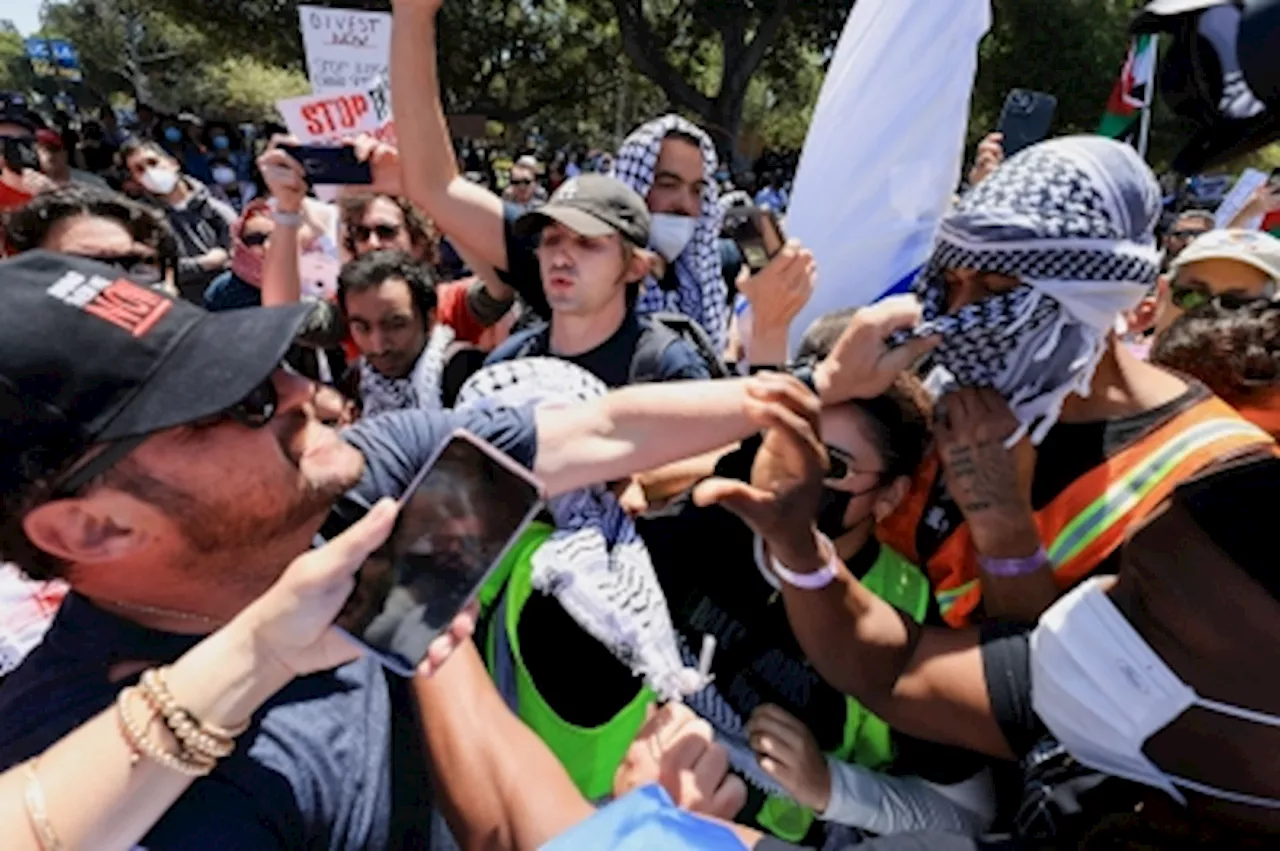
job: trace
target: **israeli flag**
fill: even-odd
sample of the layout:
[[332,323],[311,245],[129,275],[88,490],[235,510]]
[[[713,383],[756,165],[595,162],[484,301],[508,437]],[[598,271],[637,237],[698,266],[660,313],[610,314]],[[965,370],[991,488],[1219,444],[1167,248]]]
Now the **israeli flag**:
[[951,203],[962,168],[970,102],[977,65],[977,45],[990,27],[990,1],[982,0],[860,0],[854,5],[827,73],[802,154],[786,223],[787,235],[801,240],[816,256],[819,280],[812,299],[791,325],[790,344],[793,352],[810,321],[839,308],[865,305],[907,287],[930,252],[937,223]]

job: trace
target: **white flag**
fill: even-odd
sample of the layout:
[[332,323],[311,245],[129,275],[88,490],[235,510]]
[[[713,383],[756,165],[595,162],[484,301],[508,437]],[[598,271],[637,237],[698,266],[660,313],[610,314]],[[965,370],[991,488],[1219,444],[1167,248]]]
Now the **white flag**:
[[950,204],[960,175],[979,42],[990,26],[990,0],[860,0],[854,6],[826,76],[800,162],[786,224],[788,235],[801,239],[817,258],[819,281],[811,301],[791,325],[792,351],[810,321],[832,310],[871,303],[907,281],[928,256],[939,218]]

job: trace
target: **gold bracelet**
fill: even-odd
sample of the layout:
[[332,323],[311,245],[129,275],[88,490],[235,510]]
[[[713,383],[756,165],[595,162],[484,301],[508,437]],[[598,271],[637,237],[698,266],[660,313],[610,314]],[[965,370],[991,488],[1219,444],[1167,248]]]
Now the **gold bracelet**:
[[203,723],[189,711],[179,705],[168,688],[164,675],[165,669],[151,669],[143,673],[139,684],[152,707],[163,716],[166,724],[180,744],[184,752],[204,756],[217,760],[229,756],[234,750],[234,737],[247,729],[248,723],[230,730]]
[[47,815],[45,796],[36,771],[34,760],[23,764],[27,781],[25,791],[25,805],[27,814],[42,851],[63,851],[63,846]]
[[[150,683],[150,689],[164,705],[179,708],[168,687],[166,676],[169,669],[167,666],[145,672],[143,678]],[[190,713],[183,710],[206,735],[229,741],[234,739],[246,732],[250,725],[251,718],[239,725],[229,728],[223,728],[197,719]]]
[[161,766],[187,776],[200,777],[208,775],[216,764],[216,760],[206,756],[182,752],[180,756],[170,753],[150,738],[146,726],[157,717],[154,713],[148,717],[146,723],[139,723],[128,706],[130,696],[136,694],[144,698],[143,703],[147,703],[141,689],[135,685],[122,690],[117,700],[118,714],[122,734],[135,753],[133,761],[135,765],[140,754]]

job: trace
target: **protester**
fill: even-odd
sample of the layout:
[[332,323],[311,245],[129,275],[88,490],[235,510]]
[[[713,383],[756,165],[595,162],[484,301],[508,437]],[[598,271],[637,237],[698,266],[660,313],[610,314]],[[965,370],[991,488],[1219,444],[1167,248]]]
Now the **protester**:
[[1275,298],[1280,280],[1280,240],[1265,232],[1235,229],[1211,231],[1197,238],[1178,254],[1160,284],[1155,326],[1157,338],[1185,312],[1219,297],[1230,300],[1245,301],[1256,298]]
[[72,167],[71,158],[74,149],[69,150],[65,145],[64,136],[47,129],[38,130],[36,136],[42,172],[57,185],[66,185],[73,182],[92,184],[104,189],[110,188],[106,180],[98,175],[79,168]]
[[[403,105],[397,113],[397,136],[404,155],[402,160],[404,193],[423,208],[455,244],[472,252],[498,271],[537,315],[549,320],[550,312],[533,247],[518,237],[512,228],[522,212],[502,207],[501,200],[459,177],[441,104],[436,57],[435,15],[441,3],[432,0],[398,4],[392,51],[392,100]],[[700,324],[718,353],[725,350],[729,313],[728,294],[721,273],[717,239],[721,229],[714,180],[716,161],[715,147],[704,132],[679,116],[667,115],[638,128],[621,146],[613,173],[643,198],[654,220],[649,246],[667,262],[661,277],[648,276],[637,300],[637,313],[678,312]],[[430,107],[421,108],[424,92]]]
[[[945,620],[955,627],[986,617],[1031,622],[1063,592],[1090,575],[1114,572],[1126,531],[1158,506],[1175,486],[1215,459],[1245,448],[1270,445],[1271,439],[1203,389],[1133,357],[1112,333],[1119,313],[1135,306],[1155,280],[1160,265],[1153,230],[1159,211],[1159,192],[1151,172],[1131,148],[1101,137],[1067,137],[1034,145],[1006,161],[942,219],[934,251],[915,287],[924,303],[925,329],[942,336],[931,362],[943,368],[943,387],[959,386],[936,407],[938,451],[928,458],[903,509],[881,524],[881,539],[927,570]],[[1123,499],[1112,497],[1119,482],[1132,483],[1137,492]]]
[[[49,178],[40,173],[35,134],[44,125],[38,115],[32,111],[22,95],[10,92],[0,92],[0,140],[6,144],[0,160],[0,214],[20,208],[40,192],[52,188],[53,184]],[[25,156],[14,162],[12,154],[22,155],[25,151]]]
[[[453,428],[464,427],[533,466],[553,495],[620,477],[737,440],[809,403],[799,383],[778,377],[631,388],[575,408],[512,409],[481,405],[456,414],[409,411],[362,421],[339,438],[314,420],[310,383],[275,367],[310,308],[250,309],[213,314],[145,292],[102,265],[33,251],[1,266],[2,373],[44,404],[30,409],[38,422],[15,421],[0,550],[33,577],[66,576],[73,588],[44,642],[0,687],[0,764],[6,769],[39,753],[110,704],[120,688],[108,675],[111,660],[143,658],[167,664],[241,610],[276,579],[285,564],[307,549],[335,499],[346,490],[359,506],[401,491]],[[143,842],[150,847],[311,847],[319,834],[345,847],[400,847],[402,836],[392,836],[392,797],[426,817],[424,766],[410,739],[389,735],[396,713],[413,707],[391,696],[401,687],[366,658],[318,680],[299,680],[287,687],[259,719],[253,746],[228,758],[171,808]],[[821,364],[816,381],[832,399],[879,394],[891,376],[927,349],[925,342],[886,354],[881,339],[919,316],[911,306],[896,301],[860,316],[858,337]],[[138,306],[126,317],[91,309],[106,290]],[[90,364],[62,344],[67,338],[102,355]],[[252,785],[254,796],[244,796],[235,777]],[[49,426],[70,419],[71,430]]]
[[1162,239],[1162,246],[1164,250],[1164,261],[1166,268],[1175,261],[1184,249],[1193,241],[1216,227],[1214,215],[1210,212],[1201,210],[1186,210],[1179,213]]
[[546,201],[545,191],[537,184],[538,165],[536,160],[529,157],[523,157],[512,166],[507,189],[503,193],[503,200],[514,208],[523,213]]
[[978,144],[973,164],[968,176],[969,186],[977,186],[995,171],[1004,160],[1003,135],[997,131],[986,135]]
[[1216,298],[1179,317],[1160,337],[1152,353],[1152,362],[1200,380],[1216,395],[1236,409],[1248,420],[1274,436],[1280,435],[1280,352],[1280,306],[1264,298],[1242,304],[1228,303],[1226,299]]
[[567,181],[546,205],[524,215],[515,224],[515,233],[522,237],[540,234],[536,251],[546,300],[551,308],[551,321],[515,335],[488,356],[487,365],[530,356],[554,355],[581,366],[612,388],[635,382],[711,378],[711,370],[696,348],[677,332],[653,318],[637,316],[633,308],[640,286],[655,259],[648,251],[650,218],[641,198],[615,178],[587,175]]
[[184,298],[199,304],[209,283],[229,266],[230,228],[237,216],[229,206],[212,197],[204,184],[180,171],[178,161],[155,143],[133,141],[122,147],[120,155],[124,166],[132,178],[146,193],[151,203],[164,211],[177,237],[181,254],[178,272],[178,287]]
[[178,263],[177,242],[166,220],[157,212],[109,190],[81,184],[72,184],[43,193],[3,220],[12,253],[43,249],[84,257],[115,266],[134,281],[176,296],[175,276]]

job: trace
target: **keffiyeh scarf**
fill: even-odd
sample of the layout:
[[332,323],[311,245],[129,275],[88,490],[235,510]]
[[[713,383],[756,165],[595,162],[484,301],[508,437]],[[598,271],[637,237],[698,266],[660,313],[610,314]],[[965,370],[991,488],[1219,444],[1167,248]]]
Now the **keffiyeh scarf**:
[[[923,304],[924,324],[913,335],[941,334],[944,340],[932,357],[959,385],[993,387],[1007,399],[1021,427],[1008,440],[1011,446],[1027,434],[1038,445],[1057,421],[1064,401],[1072,394],[1088,395],[1093,376],[1118,316],[1136,305],[1149,290],[1159,272],[1160,254],[1153,235],[1162,200],[1154,175],[1131,147],[1102,137],[1082,136],[1054,139],[1029,148],[1011,158],[963,198],[941,222],[933,253],[914,286]],[[965,269],[1011,276],[1022,284],[947,315],[946,269]]]
[[714,144],[703,130],[678,115],[669,114],[642,125],[625,140],[619,150],[613,174],[646,199],[655,181],[655,171],[663,141],[671,132],[680,132],[698,140],[703,157],[705,188],[701,203],[701,212],[693,238],[674,264],[679,287],[672,291],[663,290],[653,277],[646,279],[637,303],[637,311],[643,315],[658,312],[679,312],[699,322],[710,337],[718,352],[726,346],[729,313],[728,290],[723,278],[717,241],[721,228],[721,211],[717,202],[718,190],[715,175],[718,159]]
[[367,417],[394,411],[419,408],[429,410],[442,410],[441,383],[448,348],[455,339],[454,329],[444,323],[436,323],[422,352],[409,376],[402,379],[393,379],[383,376],[364,359],[360,359],[360,392],[362,403],[362,415]]
[[[597,485],[554,498],[547,504],[557,529],[532,557],[532,584],[541,592],[553,595],[574,620],[665,699],[680,699],[704,686],[695,667],[687,667],[682,660],[666,599],[655,573],[646,548],[629,517],[605,485]],[[526,358],[487,366],[468,379],[459,394],[457,408],[464,408],[482,399],[495,399],[507,405],[573,405],[607,394],[607,387],[592,375],[574,364],[551,358]]]

